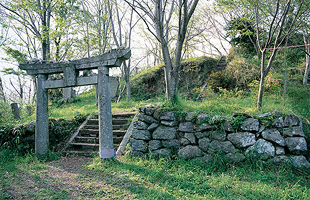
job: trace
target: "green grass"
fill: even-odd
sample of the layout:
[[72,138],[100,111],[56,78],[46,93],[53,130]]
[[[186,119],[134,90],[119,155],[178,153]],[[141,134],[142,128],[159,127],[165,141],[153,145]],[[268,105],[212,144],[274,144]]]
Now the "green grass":
[[[287,166],[273,166],[256,161],[249,161],[240,165],[228,164],[219,158],[207,165],[183,160],[182,159],[174,160],[165,158],[153,159],[132,158],[125,156],[117,160],[103,160],[97,157],[90,161],[86,167],[79,171],[70,172],[76,182],[71,186],[67,186],[63,178],[56,175],[50,176],[50,165],[48,162],[38,161],[34,156],[30,155],[23,157],[10,157],[1,150],[0,155],[1,159],[0,172],[2,179],[0,179],[0,199],[9,198],[60,199],[81,199],[166,199],[285,199],[310,199],[310,174],[304,171],[291,168]],[[29,188],[22,193],[14,193],[12,189],[12,184],[16,188]],[[53,166],[53,170],[65,170],[58,166]]]
[[[310,106],[309,108],[310,101],[308,97],[310,96],[310,89],[301,86],[292,88],[289,92],[285,106],[283,106],[283,101],[282,94],[271,94],[265,93],[263,100],[263,106],[260,110],[256,108],[256,95],[252,93],[229,92],[225,94],[221,94],[217,93],[215,96],[209,95],[201,101],[197,102],[193,100],[189,100],[183,97],[178,98],[177,103],[173,104],[164,101],[164,97],[158,97],[149,101],[137,101],[133,100],[129,101],[123,100],[118,103],[112,101],[112,112],[137,111],[139,107],[149,104],[153,104],[160,101],[164,103],[164,109],[168,110],[187,111],[191,111],[208,113],[212,116],[222,116],[225,118],[231,118],[233,112],[246,113],[254,116],[261,113],[277,110],[284,114],[294,114],[305,120],[308,124],[310,120]],[[85,115],[98,112],[95,100],[95,94],[93,90],[82,94],[77,97],[74,101],[75,102],[58,104],[59,103],[50,103],[49,108],[49,118],[60,118],[73,119],[76,115],[81,114]],[[25,116],[17,123],[23,123],[35,120],[35,113],[31,116]]]

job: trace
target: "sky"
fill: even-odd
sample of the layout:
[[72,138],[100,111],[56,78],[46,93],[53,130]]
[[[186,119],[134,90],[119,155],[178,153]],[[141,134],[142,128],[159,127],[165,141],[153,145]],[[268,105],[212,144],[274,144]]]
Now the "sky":
[[[16,78],[13,77],[8,75],[4,75],[1,71],[5,68],[11,67],[15,69],[17,69],[17,63],[12,64],[7,61],[3,61],[1,58],[2,58],[6,57],[5,53],[0,49],[0,72],[0,76],[4,85],[6,95],[11,96],[12,92],[11,91],[13,90],[11,85],[10,84],[10,80],[14,83],[16,84]],[[132,58],[133,58],[137,60],[146,54],[145,49],[142,48],[148,44],[146,44],[144,39],[140,37],[138,33],[140,31],[139,29],[134,31],[136,32],[133,34],[132,43]],[[111,70],[110,73],[111,76],[120,74],[120,70],[116,70]],[[144,62],[139,63],[140,65],[138,66],[147,66],[147,64],[145,60]],[[201,53],[197,52],[197,56],[199,56],[204,55]],[[211,1],[207,1],[211,3],[214,1],[212,0]],[[14,98],[11,99],[14,100]],[[9,34],[12,35],[14,34]]]

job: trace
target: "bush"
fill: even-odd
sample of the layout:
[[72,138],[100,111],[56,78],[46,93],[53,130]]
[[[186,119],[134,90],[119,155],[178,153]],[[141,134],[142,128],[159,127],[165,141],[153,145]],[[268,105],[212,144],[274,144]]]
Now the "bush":
[[[25,154],[29,152],[33,152],[35,147],[35,122],[31,122],[27,124],[21,124],[17,126],[11,125],[0,125],[0,148],[14,150],[21,154]],[[86,116],[78,115],[72,120],[58,119],[49,119],[49,144],[50,150],[57,151],[61,148],[65,141],[71,136],[73,131],[77,129],[77,128],[86,118]]]
[[211,80],[210,78],[209,84],[213,90],[214,89],[217,93],[218,92],[218,88],[221,87],[230,90],[234,89],[236,86],[236,84],[237,80],[226,71],[219,71],[210,75]]

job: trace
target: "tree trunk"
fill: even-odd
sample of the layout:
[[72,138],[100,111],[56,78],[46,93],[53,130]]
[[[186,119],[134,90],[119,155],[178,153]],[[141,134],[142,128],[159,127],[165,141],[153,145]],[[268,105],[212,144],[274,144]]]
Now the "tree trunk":
[[127,100],[130,100],[131,98],[131,91],[129,79],[130,77],[130,62],[127,64],[125,60],[123,64],[124,65],[125,79],[126,88]]
[[[309,75],[310,65],[310,46],[305,46],[306,54],[306,64],[305,71],[303,79],[303,85],[306,86],[308,82]],[[308,41],[306,37],[306,33],[304,31],[303,36],[305,45],[306,43],[307,45],[310,41]]]
[[[310,65],[310,56],[308,55],[306,55],[306,65],[303,81],[303,85],[306,86],[308,82],[309,75]],[[307,48],[310,55],[310,48],[308,47]]]
[[6,101],[4,93],[2,80],[0,76],[0,98],[3,98],[3,101]]
[[166,50],[163,50],[163,55],[165,67],[164,69],[165,81],[165,99],[168,100],[170,99],[171,91],[171,80],[172,70],[172,66],[170,56],[168,51],[168,47],[166,45]]
[[262,104],[263,91],[264,87],[264,80],[265,76],[264,72],[265,58],[265,52],[264,50],[261,54],[262,58],[261,56],[261,75],[259,89],[258,95],[257,108],[261,108]]

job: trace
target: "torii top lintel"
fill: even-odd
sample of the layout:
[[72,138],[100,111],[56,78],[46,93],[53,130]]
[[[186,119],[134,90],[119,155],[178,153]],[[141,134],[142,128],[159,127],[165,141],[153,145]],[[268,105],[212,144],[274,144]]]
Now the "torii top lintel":
[[30,63],[23,63],[19,64],[19,68],[23,70],[26,70],[28,75],[46,74],[50,74],[63,73],[65,68],[69,66],[74,66],[75,70],[96,69],[100,66],[111,67],[120,67],[123,61],[129,59],[131,55],[131,50],[129,49],[115,50],[114,49],[110,51],[101,55],[88,58],[86,58],[64,62],[55,63],[46,61]]

